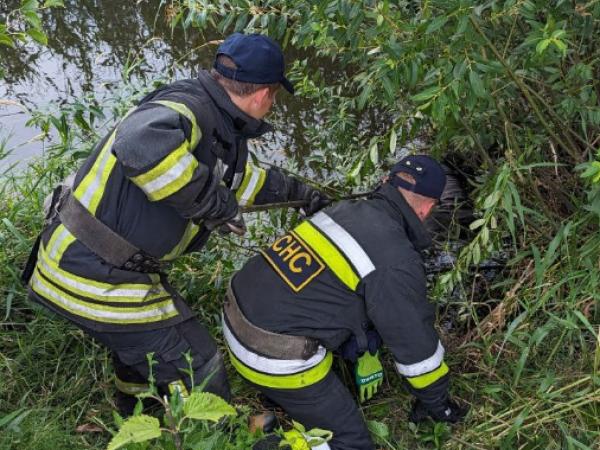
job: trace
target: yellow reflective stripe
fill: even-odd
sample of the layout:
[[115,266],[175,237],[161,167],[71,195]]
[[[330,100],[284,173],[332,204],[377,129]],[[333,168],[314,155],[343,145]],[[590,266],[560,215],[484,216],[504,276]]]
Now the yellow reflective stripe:
[[344,284],[352,290],[355,290],[360,280],[357,274],[347,260],[339,250],[318,230],[307,220],[295,228],[294,232],[316,252],[322,259],[325,263]]
[[189,392],[185,384],[182,380],[177,380],[168,384],[168,387],[170,394],[179,393],[179,394],[182,398],[187,399],[189,396]]
[[38,269],[48,278],[63,289],[97,300],[115,302],[146,302],[164,297],[170,296],[160,283],[151,284],[137,283],[130,283],[110,284],[82,277],[71,273],[60,268],[58,264],[50,259],[42,245],[38,255]]
[[191,147],[192,151],[195,148],[202,136],[202,130],[198,127],[195,115],[185,104],[166,100],[158,100],[151,102],[165,106],[174,110],[185,117],[190,121],[192,126],[191,137]]
[[149,171],[137,176],[131,178],[134,183],[143,190],[151,201],[157,201],[169,196],[176,192],[184,186],[189,183],[193,176],[195,170],[198,166],[198,162],[194,156],[189,152],[189,142],[185,141],[176,149],[169,154],[159,163]]
[[47,252],[50,258],[58,263],[61,259],[68,246],[76,240],[74,236],[69,232],[63,224],[60,224],[55,230],[52,235],[48,243],[48,250]]
[[182,254],[188,246],[189,244],[198,233],[200,229],[200,226],[190,220],[179,243],[167,254],[160,260],[169,261],[174,259]]
[[303,372],[287,375],[272,375],[256,371],[247,366],[237,359],[230,349],[228,349],[232,365],[243,377],[256,384],[267,387],[282,389],[297,389],[309,386],[322,380],[328,373],[332,365],[333,360],[332,353],[328,352],[323,360],[315,366]]
[[236,193],[236,197],[240,205],[242,206],[253,205],[255,198],[264,185],[266,178],[266,170],[256,166],[250,162],[247,162],[245,168],[244,177],[240,186]]
[[432,384],[441,378],[449,372],[449,368],[443,361],[442,364],[436,369],[428,373],[414,377],[407,377],[407,381],[415,388],[420,389],[424,388]]
[[111,148],[115,138],[116,130],[115,130],[103,147],[92,167],[77,187],[74,192],[75,197],[94,215],[103,195],[106,183],[116,163],[116,158],[111,152]]
[[139,383],[127,382],[122,380],[115,375],[115,384],[117,389],[122,392],[129,395],[134,395],[138,394],[143,393],[149,390],[150,388],[149,384],[145,383]]
[[59,289],[44,279],[36,268],[32,278],[31,285],[32,289],[44,298],[65,310],[75,315],[99,322],[124,324],[133,323],[150,323],[165,320],[178,314],[172,299],[150,305],[131,307],[117,307],[105,305],[99,305],[78,299]]

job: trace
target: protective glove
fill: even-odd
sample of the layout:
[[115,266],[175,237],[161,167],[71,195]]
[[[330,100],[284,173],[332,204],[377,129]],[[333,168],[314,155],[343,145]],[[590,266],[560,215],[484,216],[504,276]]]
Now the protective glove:
[[238,204],[235,195],[230,189],[225,186],[219,185],[215,190],[210,198],[206,200],[206,206],[204,206],[202,211],[195,216],[195,220],[202,222],[207,229],[212,230],[233,219],[239,214]]
[[305,216],[312,216],[317,212],[331,203],[331,199],[325,194],[317,189],[313,189],[307,186],[308,191],[302,199],[308,201],[307,205],[302,207],[301,210]]
[[[340,349],[340,353],[345,360],[355,363],[362,353],[362,348],[359,352],[358,343],[356,338],[353,334],[348,340],[343,343]],[[374,330],[368,330],[366,333],[368,351],[373,355],[377,353],[382,344],[382,340],[379,334]]]
[[414,423],[419,423],[424,421],[429,418],[433,419],[435,421],[451,423],[456,423],[460,421],[465,417],[469,410],[469,406],[461,406],[454,401],[449,399],[437,406],[425,406],[424,403],[417,399],[413,405],[412,409],[409,415],[409,420]]
[[331,199],[325,194],[319,190],[315,189],[293,177],[284,177],[283,179],[286,186],[285,190],[287,191],[287,200],[291,201],[302,200],[307,202],[306,206],[301,207],[301,211],[306,217],[314,214],[324,207],[331,203]]
[[355,368],[355,379],[359,392],[361,402],[368,400],[377,392],[383,381],[383,368],[378,357],[378,352],[372,354],[368,351],[358,358]]
[[219,233],[223,235],[230,234],[228,233],[233,233],[239,236],[243,236],[247,230],[245,222],[242,215],[239,211],[237,215],[223,224],[219,226]]

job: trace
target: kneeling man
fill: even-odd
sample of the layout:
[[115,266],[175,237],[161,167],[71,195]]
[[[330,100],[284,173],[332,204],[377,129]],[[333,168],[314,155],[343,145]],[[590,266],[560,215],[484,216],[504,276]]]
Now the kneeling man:
[[410,391],[418,398],[410,418],[417,420],[427,417],[442,421],[455,422],[463,418],[466,412],[450,399],[448,394],[449,370],[444,360],[444,349],[434,328],[434,307],[427,301],[426,278],[421,251],[430,245],[430,238],[423,224],[440,198],[446,182],[443,168],[433,159],[424,155],[407,156],[394,166],[387,181],[368,199],[341,202],[320,212],[279,238],[268,248],[252,259],[233,277],[225,304],[223,328],[232,364],[241,375],[308,429],[316,427],[333,431],[331,442],[319,445],[319,449],[374,449],[373,445],[361,414],[349,391],[332,371],[332,351],[342,348],[345,355],[354,353],[357,360],[355,376],[361,395],[370,397],[380,384],[383,372],[377,356],[379,336],[393,354],[398,372],[407,379]]

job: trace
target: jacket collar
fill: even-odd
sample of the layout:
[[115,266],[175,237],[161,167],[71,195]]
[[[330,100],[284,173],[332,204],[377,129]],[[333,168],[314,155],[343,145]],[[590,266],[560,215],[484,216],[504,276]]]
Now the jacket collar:
[[202,70],[198,77],[200,83],[217,106],[230,117],[236,130],[245,138],[252,138],[260,136],[267,132],[273,131],[272,126],[265,121],[256,119],[250,116],[238,108],[231,100],[224,88],[215,80],[214,80],[207,70]]
[[372,197],[374,199],[380,199],[384,202],[385,208],[392,217],[395,220],[402,224],[406,232],[408,237],[417,250],[421,251],[429,247],[432,241],[429,233],[419,218],[406,201],[400,192],[394,187],[386,183],[376,190]]

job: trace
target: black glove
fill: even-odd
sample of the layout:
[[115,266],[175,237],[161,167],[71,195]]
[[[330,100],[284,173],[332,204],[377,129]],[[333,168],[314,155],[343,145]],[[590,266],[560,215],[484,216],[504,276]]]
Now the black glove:
[[243,236],[247,231],[245,222],[242,215],[239,211],[235,217],[231,218],[226,222],[220,225],[218,230],[220,234],[225,235],[231,233],[233,233],[239,236]]
[[301,208],[305,216],[311,216],[323,208],[327,206],[331,203],[331,199],[325,194],[317,189],[313,189],[307,186],[309,191],[302,199],[308,201],[308,205]]
[[[359,352],[358,343],[356,338],[353,334],[349,339],[342,344],[340,348],[340,353],[344,359],[355,363],[362,352]],[[368,330],[366,333],[368,350],[372,355],[376,354],[382,344],[382,340],[379,334],[374,330]]]
[[238,213],[238,204],[235,195],[230,189],[225,186],[219,185],[215,189],[212,195],[206,201],[206,205],[200,213],[194,218],[203,221],[204,225],[207,229],[212,230],[236,217]]
[[460,421],[465,417],[469,410],[469,406],[461,406],[452,400],[449,399],[435,406],[427,406],[419,400],[416,400],[409,415],[409,420],[414,423],[419,423],[424,421],[429,418],[433,419],[435,421],[451,423],[456,423]]

